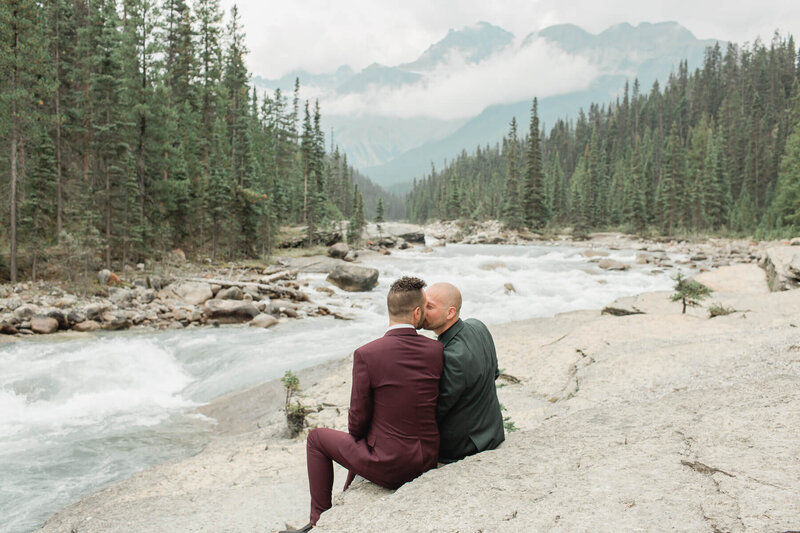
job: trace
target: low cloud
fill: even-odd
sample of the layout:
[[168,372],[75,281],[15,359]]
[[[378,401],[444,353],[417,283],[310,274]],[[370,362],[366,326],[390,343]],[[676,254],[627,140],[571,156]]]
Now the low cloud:
[[[416,83],[393,88],[370,86],[366,91],[353,94],[320,96],[320,102],[326,114],[355,116],[372,115],[407,118],[428,117],[445,120],[472,117],[491,105],[515,102],[585,89],[598,75],[597,67],[584,57],[571,55],[542,39],[535,39],[524,46],[513,45],[477,64],[468,63],[460,56],[451,56],[448,61]],[[309,87],[309,94],[319,92]]]

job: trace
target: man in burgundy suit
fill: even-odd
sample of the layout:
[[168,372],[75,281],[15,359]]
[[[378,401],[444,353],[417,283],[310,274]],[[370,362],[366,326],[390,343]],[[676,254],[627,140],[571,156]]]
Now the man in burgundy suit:
[[383,487],[395,489],[437,465],[439,438],[436,420],[436,408],[443,363],[443,348],[441,343],[416,333],[424,321],[425,305],[424,280],[403,276],[392,285],[388,294],[389,328],[384,336],[357,349],[354,353],[352,387],[347,433],[323,427],[309,431],[307,442],[307,464],[311,497],[310,522],[299,531],[311,531],[321,514],[332,506],[333,460],[349,470],[345,491],[356,474]]

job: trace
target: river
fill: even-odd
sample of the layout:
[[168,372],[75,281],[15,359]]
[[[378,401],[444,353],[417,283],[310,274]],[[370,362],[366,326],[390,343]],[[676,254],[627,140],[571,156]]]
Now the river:
[[[571,310],[599,308],[619,297],[657,290],[669,290],[674,283],[669,272],[654,271],[651,265],[636,265],[634,250],[608,250],[610,258],[632,265],[629,271],[603,271],[576,248],[563,246],[449,245],[424,254],[418,247],[364,262],[380,270],[379,287],[368,293],[345,293],[337,289],[332,297],[313,289],[328,285],[323,274],[302,274],[299,279],[309,281],[308,291],[313,301],[354,318],[351,322],[324,317],[288,321],[266,330],[237,326],[178,330],[105,333],[78,339],[27,338],[0,348],[0,532],[21,533],[36,530],[54,512],[88,494],[154,464],[196,453],[208,441],[214,422],[194,413],[194,408],[221,395],[279,377],[288,369],[296,370],[346,355],[358,346],[382,334],[386,324],[385,295],[392,281],[402,275],[415,275],[429,282],[450,281],[461,289],[464,300],[462,316],[479,318],[489,325],[549,315]],[[504,284],[512,283],[516,291],[506,292]]]

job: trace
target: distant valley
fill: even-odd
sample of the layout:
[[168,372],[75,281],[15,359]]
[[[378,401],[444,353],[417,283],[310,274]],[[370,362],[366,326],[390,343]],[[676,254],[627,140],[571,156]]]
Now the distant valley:
[[253,83],[262,90],[280,89],[290,97],[297,77],[300,81],[302,99],[319,99],[323,112],[323,126],[328,140],[348,154],[349,161],[376,183],[400,193],[410,188],[412,180],[430,172],[432,164],[438,168],[465,149],[471,153],[477,146],[496,143],[506,134],[512,115],[523,125],[528,122],[532,97],[538,97],[541,122],[548,128],[559,118],[573,118],[591,103],[609,103],[619,97],[626,82],[638,78],[641,92],[646,93],[657,79],[663,84],[681,60],[687,59],[690,72],[703,64],[705,49],[718,41],[700,39],[676,22],[617,24],[596,35],[573,25],[552,26],[520,38],[497,26],[484,22],[458,30],[451,30],[445,37],[425,50],[416,61],[393,66],[374,64],[358,72],[345,65],[328,74],[294,71],[275,81],[254,76]]

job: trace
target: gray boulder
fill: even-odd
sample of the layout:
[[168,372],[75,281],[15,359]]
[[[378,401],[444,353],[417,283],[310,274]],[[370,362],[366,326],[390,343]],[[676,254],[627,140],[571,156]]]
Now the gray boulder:
[[398,236],[408,242],[412,243],[416,243],[425,244],[425,236],[424,232],[418,231],[414,232],[409,232]]
[[79,310],[72,309],[68,312],[66,316],[67,321],[68,325],[73,325],[87,320],[85,313]]
[[377,285],[379,273],[377,269],[352,265],[348,264],[343,264],[335,268],[326,278],[329,282],[346,291],[351,292],[370,291]]
[[216,293],[215,299],[226,300],[243,300],[243,294],[242,290],[238,287],[233,286],[226,288],[221,289]]
[[148,304],[154,301],[156,297],[156,292],[152,289],[144,289],[139,295],[138,299],[144,304]]
[[357,259],[358,255],[357,251],[351,250],[343,257],[343,261],[349,262],[353,262]]
[[349,251],[349,246],[345,243],[341,242],[335,244],[328,248],[327,253],[329,257],[340,259],[344,259]]
[[38,316],[31,319],[30,324],[30,328],[34,333],[43,334],[50,334],[56,332],[59,328],[59,323],[55,318]]
[[113,316],[106,316],[106,321],[103,326],[105,330],[116,331],[130,328],[132,324],[131,319],[125,316]]
[[85,307],[84,312],[87,319],[92,320],[100,320],[102,316],[107,310],[108,306],[103,304],[97,303],[92,303]]
[[14,298],[11,298],[5,301],[3,306],[6,310],[10,311],[14,311],[21,306],[22,306],[22,302],[18,299]]
[[101,325],[97,322],[93,320],[87,320],[79,323],[74,324],[72,328],[74,331],[83,332],[88,332],[95,331],[101,329]]
[[68,323],[67,315],[63,311],[55,309],[53,309],[46,313],[47,317],[55,319],[58,323],[59,329],[68,329],[69,324]]
[[621,271],[629,269],[629,265],[620,262],[612,259],[605,258],[600,260],[598,264],[599,267],[605,270],[616,270]]
[[70,295],[66,295],[55,301],[54,306],[61,308],[65,308],[73,306],[77,303],[78,300],[76,296]]
[[200,305],[213,297],[211,287],[208,283],[187,281],[171,284],[160,291],[159,297],[164,300],[174,300],[176,299],[191,305]]
[[120,288],[116,287],[110,287],[109,290],[109,299],[117,305],[129,302],[133,297],[133,292],[127,289]]
[[779,291],[792,289],[800,287],[800,253],[796,252],[796,248],[789,246],[776,246],[767,249],[764,253],[759,262],[760,266],[766,271],[768,284],[771,291]]
[[221,323],[238,323],[251,320],[259,314],[257,307],[252,302],[233,300],[222,300],[214,299],[205,301],[204,310],[205,319],[215,320]]
[[279,323],[278,319],[277,319],[271,315],[264,313],[260,313],[262,314],[257,315],[254,319],[250,321],[249,326],[252,327],[264,328],[268,328]]
[[36,315],[37,311],[33,306],[29,305],[21,305],[14,310],[14,313],[17,318],[21,320],[29,319]]

